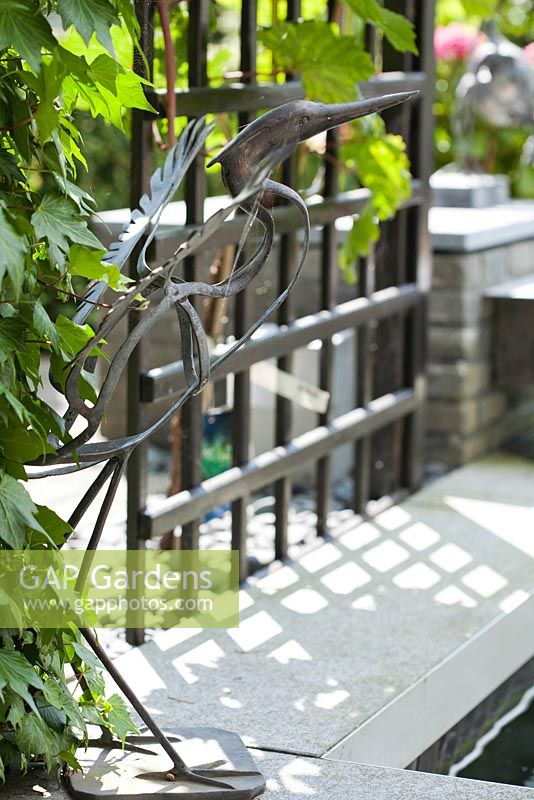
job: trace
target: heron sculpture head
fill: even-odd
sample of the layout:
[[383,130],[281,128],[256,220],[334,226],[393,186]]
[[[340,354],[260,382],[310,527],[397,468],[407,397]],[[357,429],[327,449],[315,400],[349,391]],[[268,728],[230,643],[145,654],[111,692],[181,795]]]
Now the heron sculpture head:
[[[326,104],[303,100],[288,102],[262,115],[247,126],[213,158],[207,166],[221,163],[223,180],[228,191],[235,197],[250,178],[252,172],[263,159],[278,149],[284,153],[290,152],[301,142],[315,135],[370,114],[379,112],[404,102],[417,95],[417,91],[385,95],[375,98],[344,103]],[[262,205],[271,205],[274,200],[271,192],[267,192],[262,199]]]

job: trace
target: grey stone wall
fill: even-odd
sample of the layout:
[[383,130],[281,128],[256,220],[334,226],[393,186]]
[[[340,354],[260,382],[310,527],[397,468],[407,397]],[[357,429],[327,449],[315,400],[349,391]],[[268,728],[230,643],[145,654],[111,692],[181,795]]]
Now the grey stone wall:
[[497,387],[494,374],[494,338],[495,330],[492,302],[484,298],[484,290],[488,287],[534,272],[534,239],[474,253],[435,253],[429,304],[428,350],[428,399],[426,429],[426,460],[430,467],[438,470],[457,466],[494,449],[511,430],[515,409],[505,388]]

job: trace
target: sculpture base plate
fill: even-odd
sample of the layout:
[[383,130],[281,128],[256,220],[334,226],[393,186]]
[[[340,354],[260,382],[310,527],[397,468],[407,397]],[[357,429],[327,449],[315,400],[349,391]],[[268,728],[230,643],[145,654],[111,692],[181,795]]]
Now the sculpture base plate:
[[152,800],[156,794],[176,795],[181,800],[250,800],[265,791],[265,782],[239,735],[220,729],[203,727],[178,729],[164,732],[195,778],[174,776],[170,781],[172,766],[169,757],[150,734],[127,737],[124,750],[118,742],[108,743],[103,740],[90,741],[87,749],[80,748],[76,754],[83,771],[66,776],[67,790],[77,800],[96,800],[109,795],[114,800]]

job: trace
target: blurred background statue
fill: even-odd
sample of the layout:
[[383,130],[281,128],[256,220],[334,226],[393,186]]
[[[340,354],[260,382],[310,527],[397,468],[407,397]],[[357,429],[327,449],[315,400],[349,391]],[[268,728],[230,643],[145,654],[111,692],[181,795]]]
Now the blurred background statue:
[[[434,39],[437,71],[435,112],[436,122],[435,134],[437,171],[431,178],[434,205],[478,208],[507,203],[511,195],[515,198],[534,198],[534,43],[528,41],[528,31],[511,27],[510,19],[518,20],[519,6],[511,8],[509,0],[502,0],[492,18],[482,23],[475,18],[436,26]],[[514,44],[502,29],[519,42]]]
[[[468,63],[467,70],[458,84],[456,91],[456,113],[453,129],[457,142],[457,165],[465,169],[480,169],[481,165],[468,149],[467,143],[478,119],[496,128],[516,128],[522,126],[534,126],[534,69],[524,51],[500,34],[493,20],[482,24],[481,32],[486,36],[475,48]],[[531,136],[523,152],[523,157],[528,159],[527,163],[532,164],[534,144]]]

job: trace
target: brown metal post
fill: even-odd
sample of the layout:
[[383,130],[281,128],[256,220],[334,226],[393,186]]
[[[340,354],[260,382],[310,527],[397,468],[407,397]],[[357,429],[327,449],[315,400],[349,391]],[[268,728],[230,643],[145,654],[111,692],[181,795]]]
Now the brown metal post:
[[[289,476],[284,476],[274,485],[275,503],[275,558],[283,559],[287,556],[288,544],[288,523],[292,488]],[[282,236],[280,242],[279,280],[278,291],[283,291],[291,279],[295,265],[297,244],[296,233],[292,232]],[[291,436],[292,422],[292,412],[291,401],[277,394],[275,409],[275,445],[285,445]],[[292,155],[282,167],[282,182],[294,187],[296,176],[296,155]],[[278,312],[278,325],[286,325],[294,319],[293,298],[290,296]],[[300,12],[300,0],[288,0],[286,17],[289,21],[298,19]],[[277,368],[288,373],[292,370],[292,354],[287,353],[277,360]],[[292,76],[286,76],[288,80]]]
[[[181,417],[182,429],[182,489],[189,489],[199,485],[201,478],[202,415],[202,404],[200,395],[192,398],[183,408]],[[209,18],[209,0],[189,0],[188,58],[189,73],[189,87],[201,87],[207,85],[207,49]],[[204,158],[201,154],[195,161],[186,175],[185,188],[186,214],[186,224],[203,222],[206,185]],[[182,550],[199,549],[199,520],[194,520],[182,525]],[[198,257],[190,257],[184,263],[184,277],[187,282],[197,279],[199,261]]]
[[[140,513],[146,507],[148,466],[147,459],[148,444],[142,444],[134,450],[128,461],[126,474],[127,478],[127,550],[144,549],[144,541],[140,535],[139,526]],[[152,168],[152,120],[145,111],[133,109],[132,117],[130,208],[137,208],[142,194],[148,189]],[[140,375],[146,368],[145,350],[146,344],[141,340],[129,359],[127,371],[127,394],[126,407],[128,436],[138,433],[143,427],[143,408],[140,396]],[[134,56],[134,70],[144,77],[150,78],[150,74],[146,75],[146,64],[151,71],[153,58],[154,16],[154,7],[150,0],[135,0],[135,11],[140,27],[139,43],[147,63],[138,51]],[[127,621],[126,637],[129,644],[138,645],[144,641],[144,628],[130,628]],[[140,320],[140,312],[134,311],[128,315],[128,331],[130,334]],[[136,278],[136,263],[140,248],[136,248],[130,262],[130,276]]]
[[[233,465],[242,467],[249,460],[250,452],[251,411],[250,402],[250,372],[247,370],[234,374],[234,400],[232,420]],[[256,52],[257,6],[256,0],[242,4],[241,13],[240,48],[240,67],[244,76],[243,82],[247,84],[256,84]],[[249,495],[245,495],[232,503],[232,550],[239,550],[239,577],[242,582],[248,575],[247,540],[248,528],[248,513]],[[244,334],[251,322],[251,293],[248,287],[235,297],[235,316],[234,331],[237,338]],[[238,115],[239,129],[251,122],[254,115],[245,112]]]

